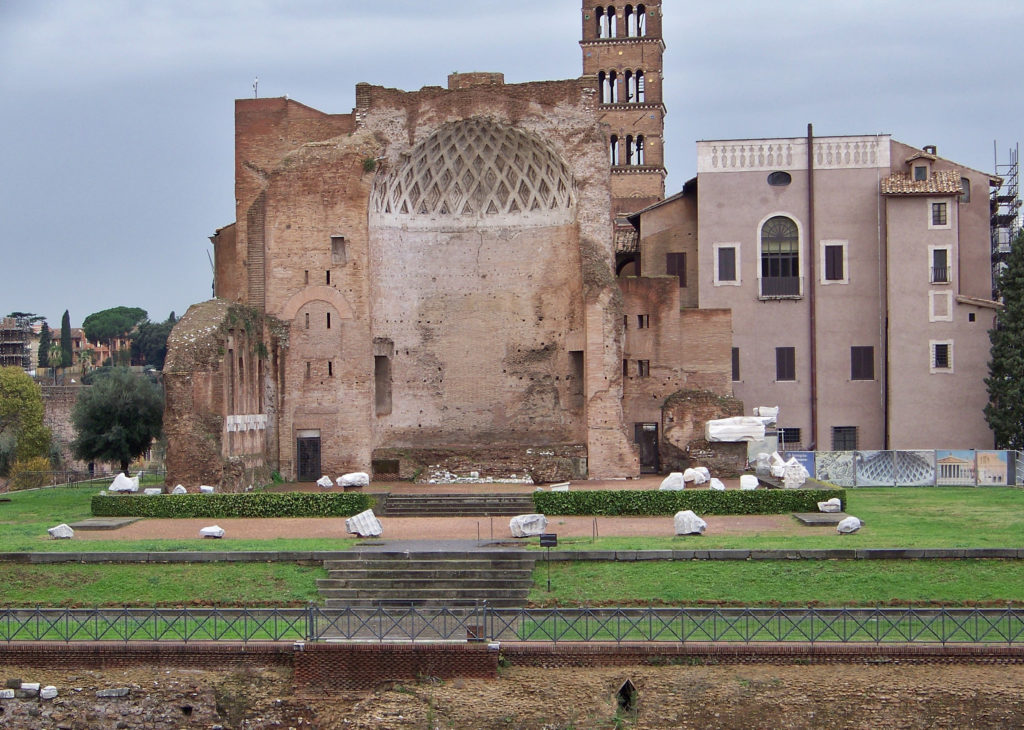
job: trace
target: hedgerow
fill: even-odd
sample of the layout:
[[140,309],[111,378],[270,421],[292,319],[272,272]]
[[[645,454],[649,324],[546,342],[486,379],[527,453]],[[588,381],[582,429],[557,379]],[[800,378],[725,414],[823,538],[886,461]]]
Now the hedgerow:
[[691,510],[699,514],[779,514],[793,512],[818,512],[817,502],[839,497],[845,509],[846,492],[842,489],[759,490],[684,490],[676,491],[640,490],[545,492],[534,492],[533,497],[537,512],[549,515],[671,515],[682,510]]
[[117,516],[155,518],[304,517],[347,517],[371,508],[373,501],[372,497],[362,493],[313,493],[291,492],[284,493],[152,495],[99,495],[92,497],[91,508],[93,516]]

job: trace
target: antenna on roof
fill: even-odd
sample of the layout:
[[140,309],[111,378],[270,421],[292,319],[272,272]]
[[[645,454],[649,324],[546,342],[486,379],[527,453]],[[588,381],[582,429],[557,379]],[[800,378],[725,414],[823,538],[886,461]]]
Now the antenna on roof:
[[258,83],[259,81],[258,76],[254,79],[252,86],[254,93],[254,99],[258,98]]

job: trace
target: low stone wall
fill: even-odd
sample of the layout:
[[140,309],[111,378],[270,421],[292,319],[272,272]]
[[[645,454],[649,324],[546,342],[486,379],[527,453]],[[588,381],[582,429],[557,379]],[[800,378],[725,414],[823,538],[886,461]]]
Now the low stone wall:
[[372,460],[375,478],[401,479],[423,483],[429,481],[433,472],[446,471],[457,476],[466,476],[475,471],[482,478],[531,477],[535,483],[556,482],[587,478],[587,450],[584,444],[570,444],[535,446],[512,446],[503,444],[499,446],[470,446],[450,448],[378,448],[373,451]]

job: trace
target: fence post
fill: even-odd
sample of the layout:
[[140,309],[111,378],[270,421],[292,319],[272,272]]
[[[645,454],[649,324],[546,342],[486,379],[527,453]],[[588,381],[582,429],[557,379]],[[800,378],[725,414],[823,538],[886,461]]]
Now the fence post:
[[308,643],[314,641],[315,627],[314,605],[312,601],[307,603],[306,612],[306,622],[305,639]]

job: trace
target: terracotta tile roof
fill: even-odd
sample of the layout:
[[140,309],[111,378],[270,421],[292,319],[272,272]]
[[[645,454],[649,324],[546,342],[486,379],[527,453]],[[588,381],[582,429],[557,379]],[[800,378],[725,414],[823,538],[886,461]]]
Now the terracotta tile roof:
[[913,180],[911,175],[907,173],[897,173],[883,179],[881,183],[881,194],[886,195],[960,195],[962,191],[959,173],[951,171],[938,171],[932,173],[928,180],[920,181]]

